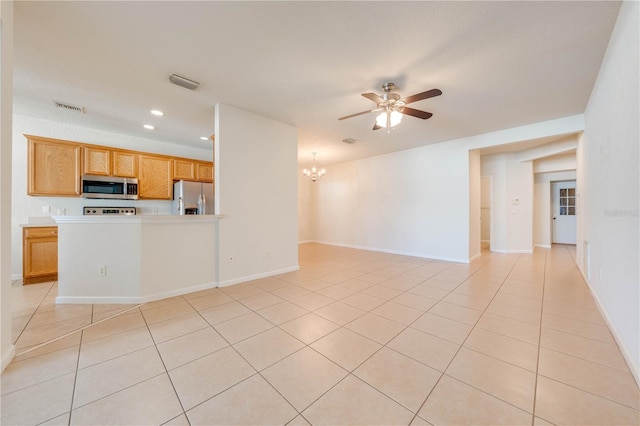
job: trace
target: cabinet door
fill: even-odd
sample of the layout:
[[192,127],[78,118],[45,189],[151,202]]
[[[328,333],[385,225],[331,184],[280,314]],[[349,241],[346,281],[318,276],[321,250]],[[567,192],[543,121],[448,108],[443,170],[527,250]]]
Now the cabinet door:
[[183,159],[177,158],[173,160],[174,168],[173,172],[174,174],[173,178],[176,180],[193,180],[196,178],[196,174],[195,165],[194,161]]
[[105,148],[91,147],[87,146],[83,148],[84,162],[84,173],[86,174],[110,176],[111,172],[111,151]]
[[113,163],[112,172],[114,176],[136,178],[138,177],[138,158],[137,154],[129,152],[112,151],[112,161]]
[[57,280],[58,266],[57,245],[58,241],[57,236],[57,227],[43,227],[41,228],[23,228],[23,283],[27,284],[53,280]]
[[64,196],[79,196],[81,192],[80,184],[81,164],[81,145],[27,136],[28,140],[28,175],[27,195]]
[[197,176],[196,179],[202,182],[213,182],[213,163],[203,162],[197,162],[196,165]]
[[158,157],[149,155],[139,155],[139,197],[147,199],[172,199],[173,185],[173,178],[172,176],[173,166],[171,158]]

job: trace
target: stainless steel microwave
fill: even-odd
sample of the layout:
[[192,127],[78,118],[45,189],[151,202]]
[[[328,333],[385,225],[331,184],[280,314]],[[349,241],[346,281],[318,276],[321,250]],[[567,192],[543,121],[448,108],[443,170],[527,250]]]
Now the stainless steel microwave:
[[134,178],[126,178],[106,176],[88,175],[82,175],[82,195],[84,198],[99,199],[118,199],[133,200],[138,199],[138,180]]

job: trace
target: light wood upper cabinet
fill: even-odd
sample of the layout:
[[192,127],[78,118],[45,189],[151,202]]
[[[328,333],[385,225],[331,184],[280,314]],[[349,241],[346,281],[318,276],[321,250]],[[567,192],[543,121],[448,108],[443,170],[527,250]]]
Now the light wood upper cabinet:
[[112,165],[113,175],[121,177],[136,178],[138,177],[138,155],[134,153],[130,152],[120,151],[112,151]]
[[26,135],[28,142],[28,156],[27,191],[28,195],[55,196],[79,196],[81,192],[80,184],[81,166],[81,145],[73,143]]
[[171,158],[149,155],[138,154],[139,162],[139,197],[149,199],[172,199],[173,195],[173,161]]
[[84,162],[83,174],[101,175],[110,176],[111,174],[111,150],[105,148],[84,146],[83,150]]
[[214,168],[213,163],[205,162],[196,162],[196,177],[197,181],[206,182],[213,182],[213,176]]
[[214,166],[212,162],[155,154],[46,138],[37,136],[25,135],[28,141],[28,194],[43,196],[81,196],[81,174],[125,177],[138,179],[138,193],[140,198],[151,199],[170,200],[173,196],[173,180],[183,180],[205,182],[213,182]]
[[173,172],[174,173],[173,180],[192,180],[196,179],[196,172],[195,161],[191,160],[179,158],[175,158],[173,162],[174,167]]
[[51,227],[27,227],[23,228],[23,283],[26,284],[57,280],[58,270],[58,265],[57,246],[58,242],[57,227],[53,226]]

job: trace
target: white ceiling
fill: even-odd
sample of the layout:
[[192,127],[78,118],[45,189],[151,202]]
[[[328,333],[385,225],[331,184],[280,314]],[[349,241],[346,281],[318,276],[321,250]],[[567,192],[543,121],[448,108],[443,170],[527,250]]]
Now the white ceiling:
[[[330,164],[582,113],[584,112],[621,3],[612,1],[520,2],[164,2],[18,1],[15,6],[14,84],[15,112],[134,136],[205,148],[211,144],[198,138],[213,134],[214,105],[221,101],[298,127],[300,164],[309,164],[312,151],[318,151],[318,164]],[[373,132],[374,113],[338,122],[338,117],[373,108],[375,104],[359,95],[364,92],[381,92],[380,84],[393,80],[403,97],[434,88],[442,89],[444,95],[412,104],[435,115],[426,122],[409,116],[389,135],[384,129]],[[201,82],[201,86],[194,92],[169,84],[168,77],[173,72]],[[84,115],[54,108],[53,100],[86,108]],[[155,107],[167,114],[159,119],[148,114]],[[155,132],[142,129],[143,122],[157,125]],[[353,146],[341,142],[344,137],[358,140]]]

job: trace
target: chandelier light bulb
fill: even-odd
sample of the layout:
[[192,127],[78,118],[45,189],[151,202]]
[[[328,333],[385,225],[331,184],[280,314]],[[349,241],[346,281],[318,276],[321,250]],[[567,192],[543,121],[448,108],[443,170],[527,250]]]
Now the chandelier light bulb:
[[315,158],[316,152],[313,152],[313,165],[311,169],[303,169],[303,175],[309,178],[312,182],[316,182],[318,179],[326,174],[326,170],[324,169],[317,169],[315,163]]

